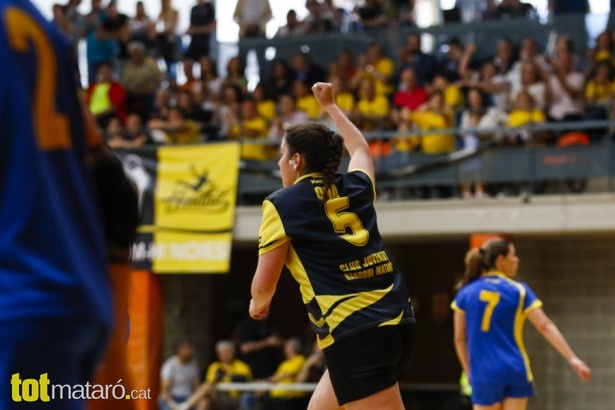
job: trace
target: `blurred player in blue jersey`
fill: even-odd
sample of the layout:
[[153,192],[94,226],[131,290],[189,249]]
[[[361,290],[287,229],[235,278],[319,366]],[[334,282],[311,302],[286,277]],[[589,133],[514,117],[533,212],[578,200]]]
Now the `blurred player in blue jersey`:
[[64,399],[53,398],[52,385],[85,385],[91,378],[106,349],[114,315],[109,260],[126,262],[128,242],[135,223],[136,203],[132,204],[131,188],[111,156],[102,150],[102,141],[81,107],[70,61],[71,47],[67,39],[26,0],[0,0],[0,347],[0,409],[40,408],[45,405],[54,409],[82,409],[85,401]]
[[460,289],[452,305],[455,312],[455,344],[458,356],[464,370],[469,376],[475,410],[524,410],[527,406],[528,398],[534,395],[534,380],[522,335],[524,320],[528,319],[545,338],[566,360],[583,381],[588,382],[591,377],[591,369],[578,358],[556,326],[543,311],[541,302],[527,284],[515,281],[519,262],[514,245],[501,237],[487,241],[481,248],[471,249],[465,258],[466,271],[459,285]]
[[[311,398],[309,408],[320,410],[344,408],[403,409],[398,381],[409,368],[414,350],[414,316],[403,277],[391,258],[379,233],[374,205],[375,197],[374,167],[367,140],[335,103],[331,83],[315,83],[312,90],[321,107],[330,115],[339,130],[339,134],[318,123],[305,123],[288,128],[281,144],[279,165],[284,188],[270,195],[264,202],[259,241],[259,258],[252,284],[251,317],[260,319],[266,316],[283,266],[287,266],[298,283],[311,322],[326,360],[327,368]],[[344,146],[350,155],[349,172],[336,174]]]

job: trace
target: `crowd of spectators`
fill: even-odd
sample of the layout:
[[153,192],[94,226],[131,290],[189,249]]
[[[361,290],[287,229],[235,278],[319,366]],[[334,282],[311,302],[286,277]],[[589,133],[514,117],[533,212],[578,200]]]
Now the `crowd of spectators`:
[[[235,139],[263,141],[268,144],[243,144],[242,159],[259,161],[274,159],[285,127],[305,121],[327,121],[310,90],[311,83],[325,80],[335,84],[337,103],[362,131],[387,131],[400,134],[392,139],[370,141],[375,157],[403,153],[441,154],[460,149],[473,149],[494,140],[494,134],[479,130],[507,126],[520,131],[506,135],[498,141],[501,145],[554,144],[559,136],[552,133],[530,133],[522,130],[524,125],[553,121],[577,121],[585,119],[607,119],[612,117],[614,39],[613,32],[605,31],[597,39],[595,48],[586,51],[565,35],[559,35],[555,46],[547,53],[541,53],[542,45],[529,36],[518,43],[502,37],[493,56],[478,59],[476,55],[477,45],[449,38],[443,53],[434,54],[423,51],[420,33],[411,33],[393,54],[385,52],[383,45],[375,41],[360,54],[345,50],[326,66],[315,65],[309,54],[298,52],[288,61],[275,59],[270,73],[261,73],[260,82],[253,91],[248,89],[245,62],[240,53],[227,61],[225,74],[219,74],[209,46],[216,22],[214,8],[208,0],[198,0],[191,12],[188,46],[183,51],[177,26],[178,13],[170,0],[162,0],[162,10],[157,18],[150,17],[140,1],[132,17],[119,13],[113,0],[103,7],[102,0],[92,0],[92,9],[86,16],[76,13],[80,0],[70,0],[66,6],[54,6],[54,20],[75,42],[82,37],[86,40],[89,84],[85,92],[85,100],[113,148],[137,147],[146,144],[182,144]],[[280,28],[276,36],[286,36],[340,29],[344,10],[334,8],[331,1],[306,0],[308,16],[300,21],[294,11],[289,11],[287,24]],[[365,29],[376,28],[403,14],[403,19],[412,14],[412,2],[370,0],[355,9],[353,14]],[[245,37],[264,35],[263,26],[272,14],[267,0],[240,0],[234,13]],[[486,8],[484,18],[527,17],[531,7],[515,0],[506,0],[495,6]],[[475,175],[480,163],[466,165],[466,179],[461,190],[462,197],[485,197],[485,189]],[[413,132],[451,129],[460,128],[458,135],[441,132],[412,137]],[[177,82],[177,66],[183,70],[185,81]],[[588,140],[599,140],[603,133],[588,133]]]

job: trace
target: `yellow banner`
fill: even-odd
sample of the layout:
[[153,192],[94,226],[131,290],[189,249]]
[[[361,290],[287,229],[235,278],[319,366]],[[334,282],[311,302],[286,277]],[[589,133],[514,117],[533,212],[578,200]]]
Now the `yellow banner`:
[[141,183],[150,194],[142,195],[141,213],[143,222],[139,230],[139,236],[133,247],[133,261],[143,268],[150,266],[155,273],[227,273],[229,269],[237,190],[240,147],[237,143],[222,143],[198,146],[164,147],[158,148],[155,158],[148,158],[147,153],[132,153],[124,157],[125,166],[137,181],[151,181]]

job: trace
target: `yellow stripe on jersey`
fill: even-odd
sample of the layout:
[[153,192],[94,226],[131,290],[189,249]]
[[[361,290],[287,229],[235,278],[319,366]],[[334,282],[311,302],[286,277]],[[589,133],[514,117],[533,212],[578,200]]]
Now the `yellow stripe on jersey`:
[[538,308],[541,308],[543,305],[542,301],[538,300],[535,300],[530,306],[526,308],[524,312],[526,316],[532,311]]
[[285,230],[277,210],[273,204],[269,201],[265,200],[262,205],[263,215],[263,219],[260,227],[259,236],[259,255],[269,252],[291,239],[286,236]]
[[530,365],[528,354],[523,341],[523,327],[526,316],[523,307],[526,295],[526,290],[521,284],[507,277],[503,276],[503,278],[518,289],[520,293],[519,301],[515,316],[514,327],[514,335],[516,343],[520,351],[525,364],[528,382],[532,382],[534,378]]
[[[286,264],[287,267],[299,285],[302,298],[304,304],[308,304],[315,297],[315,293],[306,271],[292,244],[290,244]],[[312,322],[318,325],[313,317],[309,315]]]
[[456,301],[453,301],[450,306],[452,310],[460,312],[465,313],[465,311],[457,305]]
[[404,314],[403,310],[399,315],[399,316],[388,321],[381,323],[378,327],[386,326],[391,325],[396,325],[400,323],[403,317],[403,312]]

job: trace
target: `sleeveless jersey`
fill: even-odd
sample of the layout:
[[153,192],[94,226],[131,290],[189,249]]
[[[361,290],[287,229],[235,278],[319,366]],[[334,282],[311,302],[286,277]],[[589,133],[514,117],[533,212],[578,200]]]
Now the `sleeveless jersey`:
[[523,325],[528,314],[534,309],[542,306],[542,303],[525,283],[515,281],[498,272],[493,272],[481,277],[462,288],[458,293],[452,305],[453,309],[465,312],[470,366],[470,377],[472,382],[512,384],[531,382],[533,378],[528,356],[523,343]]
[[107,270],[107,259],[98,205],[86,161],[88,146],[86,131],[77,94],[75,78],[70,62],[71,47],[67,39],[26,0],[0,0],[0,199],[0,320],[70,316],[101,319],[111,323],[111,294]]
[[263,254],[290,240],[289,254],[285,263],[298,283],[309,318],[318,336],[319,347],[324,348],[345,337],[374,327],[414,321],[414,317],[405,283],[397,267],[391,259],[378,231],[376,213],[373,204],[375,197],[373,182],[367,174],[359,169],[335,177],[329,198],[325,205],[322,201],[323,189],[322,174],[308,174],[296,181],[294,185],[277,191],[268,197],[263,204],[263,219],[260,230],[259,253]]

